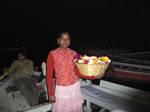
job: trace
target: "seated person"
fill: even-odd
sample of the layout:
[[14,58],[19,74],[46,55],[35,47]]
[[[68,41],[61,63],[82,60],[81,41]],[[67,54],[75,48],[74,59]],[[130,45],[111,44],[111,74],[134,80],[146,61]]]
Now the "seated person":
[[39,103],[38,98],[38,89],[36,88],[35,81],[36,80],[34,76],[34,71],[33,62],[27,58],[26,54],[27,53],[23,51],[18,53],[18,59],[13,62],[9,70],[9,73],[14,75],[14,83],[17,88],[18,89],[19,89],[22,95],[24,95],[27,101],[30,105],[31,106],[37,105]]

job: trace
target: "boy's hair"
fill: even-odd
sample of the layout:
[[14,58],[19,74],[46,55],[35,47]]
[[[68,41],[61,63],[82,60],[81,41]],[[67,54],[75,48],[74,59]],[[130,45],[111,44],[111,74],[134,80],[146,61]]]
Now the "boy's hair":
[[18,55],[20,55],[20,54],[26,57],[27,55],[27,50],[23,49],[21,49],[18,51]]
[[70,34],[67,32],[63,32],[58,35],[58,39],[59,39],[64,35],[68,35],[70,38]]

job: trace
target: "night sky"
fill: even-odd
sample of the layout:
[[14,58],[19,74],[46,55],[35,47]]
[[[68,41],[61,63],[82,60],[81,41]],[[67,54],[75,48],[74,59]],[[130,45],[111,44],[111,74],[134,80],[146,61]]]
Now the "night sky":
[[150,9],[146,7],[146,3],[144,3],[144,0],[137,1],[125,0],[91,0],[70,0],[66,1],[60,0],[54,0],[56,1],[48,0],[5,0],[1,7],[0,28],[0,48],[15,47],[19,47],[24,46],[32,52],[31,54],[36,54],[39,60],[44,60],[49,50],[57,47],[56,39],[57,35],[61,32],[66,31],[70,32],[72,41],[72,48],[83,47],[96,47],[100,49],[119,48],[143,50],[149,50],[150,48],[149,42],[148,40],[150,35],[149,32],[149,13]]

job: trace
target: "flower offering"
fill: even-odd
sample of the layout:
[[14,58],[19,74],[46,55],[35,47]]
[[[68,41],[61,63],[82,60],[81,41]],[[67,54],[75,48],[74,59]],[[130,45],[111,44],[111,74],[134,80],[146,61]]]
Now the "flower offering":
[[101,74],[101,76],[105,73],[105,69],[106,70],[108,66],[111,61],[107,56],[95,57],[97,56],[91,56],[83,55],[85,56],[79,55],[78,55],[74,58],[74,62],[77,67],[79,72],[80,72],[80,75],[89,76],[87,77],[96,76],[100,76]]
[[106,56],[97,57],[95,56],[89,56],[83,55],[85,56],[79,55],[75,57],[74,61],[75,63],[84,64],[107,64],[111,62],[111,60]]

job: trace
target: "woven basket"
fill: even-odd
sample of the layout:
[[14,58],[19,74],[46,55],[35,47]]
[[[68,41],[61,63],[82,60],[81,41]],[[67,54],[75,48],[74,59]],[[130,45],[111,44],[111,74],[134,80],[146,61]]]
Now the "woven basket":
[[108,66],[108,64],[83,64],[75,63],[79,71],[82,75],[89,76],[98,76],[103,75],[103,74],[107,68]]

